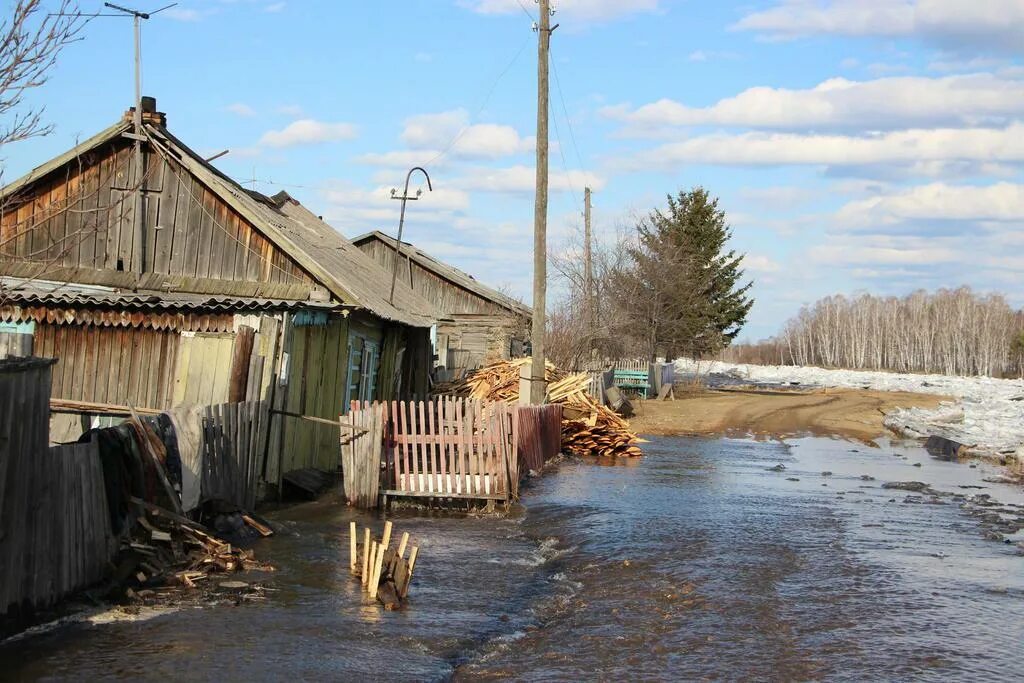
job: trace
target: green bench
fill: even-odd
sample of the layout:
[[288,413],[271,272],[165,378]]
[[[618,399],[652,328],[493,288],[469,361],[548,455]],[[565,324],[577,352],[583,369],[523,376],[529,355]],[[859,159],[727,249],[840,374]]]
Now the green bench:
[[650,390],[649,375],[648,371],[614,369],[614,384],[623,389],[634,390],[646,397]]

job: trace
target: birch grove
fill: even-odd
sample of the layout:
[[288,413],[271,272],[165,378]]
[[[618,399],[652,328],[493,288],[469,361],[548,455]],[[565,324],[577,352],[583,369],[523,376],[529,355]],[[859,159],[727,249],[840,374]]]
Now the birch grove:
[[780,335],[764,344],[735,346],[725,354],[731,361],[807,365],[834,368],[918,372],[965,376],[972,375],[995,376],[1018,375],[1022,372],[1024,316],[1013,309],[1001,294],[979,295],[962,286],[956,290],[942,289],[932,293],[917,291],[904,297],[880,297],[864,294],[850,298],[839,295],[829,296],[805,307],[785,325]]

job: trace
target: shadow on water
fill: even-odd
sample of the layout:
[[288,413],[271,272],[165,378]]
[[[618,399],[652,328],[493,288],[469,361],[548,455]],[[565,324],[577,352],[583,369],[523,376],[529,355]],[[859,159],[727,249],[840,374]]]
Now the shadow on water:
[[[642,460],[605,468],[586,461],[565,461],[553,474],[532,483],[524,510],[507,518],[396,514],[396,529],[410,531],[422,548],[410,607],[392,614],[364,604],[347,568],[347,521],[381,524],[328,500],[271,513],[280,534],[256,546],[257,553],[278,567],[267,602],[234,608],[188,609],[141,621],[70,627],[0,648],[0,666],[7,676],[24,679],[109,678],[216,680],[289,678],[430,680],[519,678],[524,680],[627,679],[944,679],[1001,680],[1024,678],[1024,559],[1015,554],[1016,545],[985,540],[983,525],[1024,523],[1021,490],[984,482],[984,470],[931,460],[921,449],[887,445],[875,450],[818,437],[783,443],[673,437],[654,439]],[[882,489],[882,482],[912,480],[932,485],[924,493]]]

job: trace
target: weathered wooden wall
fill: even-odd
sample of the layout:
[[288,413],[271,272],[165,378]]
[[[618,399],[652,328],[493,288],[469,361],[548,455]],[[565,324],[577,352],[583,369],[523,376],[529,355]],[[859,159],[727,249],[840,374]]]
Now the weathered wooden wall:
[[190,404],[201,405],[211,405],[227,402],[231,358],[235,335],[231,333],[210,334],[206,333],[183,333],[178,343],[178,351],[174,383],[172,405]]
[[[413,290],[422,297],[431,302],[440,310],[446,313],[467,313],[501,315],[508,313],[507,309],[496,303],[467,290],[423,267],[411,259],[403,255],[400,261],[398,279],[410,285]],[[391,273],[394,266],[395,250],[377,239],[371,239],[358,246]]]
[[34,341],[36,356],[59,359],[53,370],[53,397],[65,399],[160,409],[170,407],[173,390],[174,367],[179,336],[176,331],[137,327],[109,327],[90,325],[59,325],[44,323],[36,326]]
[[[292,328],[289,362],[287,396],[285,407],[286,412],[335,420],[345,411],[344,400],[349,325],[347,320],[332,315],[327,325],[312,325]],[[326,471],[335,471],[339,464],[339,447],[336,427],[295,418],[287,418],[284,430],[284,442],[282,454],[282,472],[313,466]]]
[[0,616],[13,621],[74,591],[101,580],[117,547],[112,536],[102,468],[95,442],[48,448],[48,434],[51,363],[35,359],[0,362]]
[[546,462],[561,453],[562,404],[550,404],[541,406],[518,406],[514,407],[513,423],[514,441],[521,469],[525,472],[529,470],[540,471]]
[[42,262],[53,266],[117,272],[147,272],[194,278],[256,282],[313,284],[311,276],[191,175],[155,154],[145,154],[144,270],[139,271],[140,251],[134,243],[134,204],[130,185],[132,157],[130,141],[126,139],[106,144],[50,175],[36,186],[31,195],[18,195],[0,216],[0,257]]

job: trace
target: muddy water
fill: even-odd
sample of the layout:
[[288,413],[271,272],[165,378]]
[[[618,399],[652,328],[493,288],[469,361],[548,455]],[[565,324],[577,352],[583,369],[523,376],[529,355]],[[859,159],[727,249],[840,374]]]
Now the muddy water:
[[[1021,489],[984,482],[985,470],[937,461],[911,446],[870,449],[828,439],[803,439],[785,443],[661,437],[646,447],[647,457],[626,467],[567,461],[555,473],[533,483],[520,514],[507,519],[398,515],[395,523],[420,540],[422,552],[410,608],[393,614],[364,605],[347,571],[347,523],[354,515],[329,500],[276,513],[281,534],[257,545],[257,553],[279,566],[268,601],[231,608],[188,609],[139,621],[69,627],[0,648],[0,677],[18,679],[358,680],[372,678],[411,680],[513,678],[525,680],[644,679],[1021,680],[1024,673],[1024,560],[1011,545],[983,537],[1023,516]],[[881,489],[883,481],[929,482],[940,495]]]

